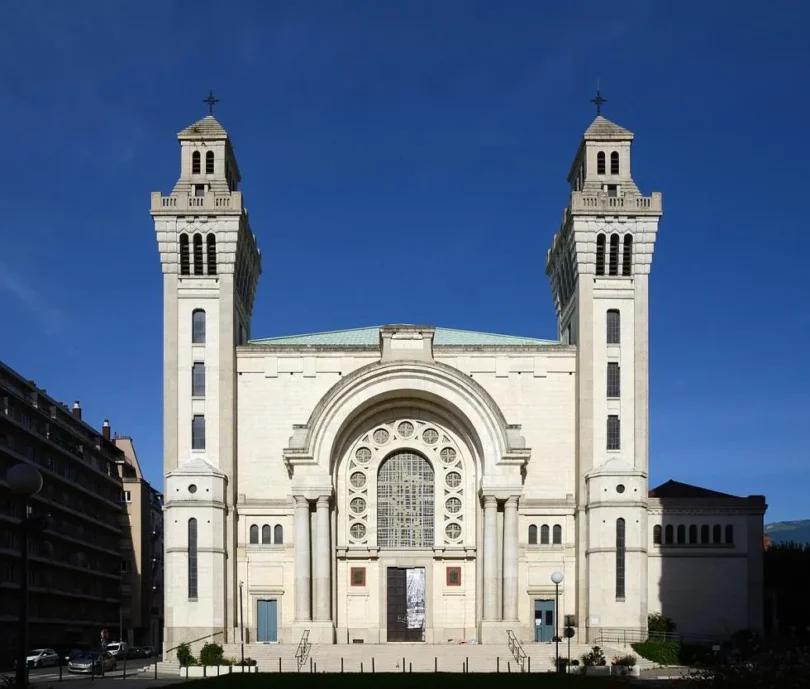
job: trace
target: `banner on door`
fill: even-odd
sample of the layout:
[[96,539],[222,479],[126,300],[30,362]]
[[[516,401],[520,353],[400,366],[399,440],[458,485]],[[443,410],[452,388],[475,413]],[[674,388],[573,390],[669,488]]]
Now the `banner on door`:
[[406,570],[406,601],[407,623],[408,629],[423,629],[425,625],[425,568],[410,568]]

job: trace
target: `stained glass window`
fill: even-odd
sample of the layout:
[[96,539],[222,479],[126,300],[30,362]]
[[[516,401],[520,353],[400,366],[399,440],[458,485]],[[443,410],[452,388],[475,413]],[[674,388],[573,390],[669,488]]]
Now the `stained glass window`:
[[432,548],[434,543],[434,472],[428,461],[421,456],[411,452],[400,452],[393,455],[382,464],[378,477],[378,495],[377,530],[378,544],[379,548]]

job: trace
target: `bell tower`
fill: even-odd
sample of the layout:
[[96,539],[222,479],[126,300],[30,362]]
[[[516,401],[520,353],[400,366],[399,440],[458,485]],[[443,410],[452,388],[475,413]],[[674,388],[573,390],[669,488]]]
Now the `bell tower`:
[[642,196],[631,174],[631,146],[635,134],[603,117],[600,109],[605,100],[597,92],[597,116],[585,132],[569,172],[570,199],[546,260],[562,343],[577,346],[576,381],[577,622],[581,639],[594,637],[600,627],[647,628],[647,566],[648,424],[648,280],[662,206],[661,193]]
[[236,347],[247,342],[261,259],[238,186],[241,178],[229,135],[212,114],[216,98],[208,96],[209,115],[180,131],[180,176],[169,196],[155,191],[151,196],[151,214],[154,221],[164,281],[164,453],[166,529],[165,582],[166,629],[164,637],[167,648],[200,637],[235,627],[235,514],[237,470],[236,457]]

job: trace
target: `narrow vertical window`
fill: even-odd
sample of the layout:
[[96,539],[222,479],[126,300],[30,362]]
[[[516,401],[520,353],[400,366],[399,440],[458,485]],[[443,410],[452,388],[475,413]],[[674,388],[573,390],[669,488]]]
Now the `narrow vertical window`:
[[620,312],[616,309],[611,309],[607,311],[606,322],[606,340],[607,344],[620,344]]
[[614,276],[618,276],[619,246],[619,234],[612,234],[610,238],[609,267],[609,275]]
[[537,525],[530,525],[528,531],[528,545],[537,545]]
[[655,525],[653,529],[653,545],[662,545],[662,529],[661,525]]
[[705,545],[710,543],[710,533],[709,526],[705,524],[701,526],[701,531],[700,542]]
[[272,534],[270,525],[263,525],[262,530],[261,543],[264,545],[268,545],[272,543],[271,538]]
[[677,544],[682,545],[686,543],[686,530],[685,525],[677,525]]
[[674,529],[673,525],[667,525],[665,528],[665,544],[670,545],[674,543]]
[[560,545],[562,541],[562,529],[560,525],[554,525],[552,531],[552,543],[556,545]]
[[192,154],[192,174],[200,174],[201,168],[201,157],[199,151],[194,151]]
[[204,344],[206,341],[206,315],[204,310],[200,309],[195,309],[192,313],[192,344]]
[[279,524],[274,527],[274,545],[283,545],[284,541],[283,530],[283,526]]
[[249,540],[250,544],[258,544],[259,540],[259,530],[258,525],[250,525],[249,534]]
[[733,526],[729,524],[725,526],[725,545],[731,545],[734,543],[734,539]]
[[214,152],[209,150],[206,154],[206,174],[214,174]]
[[610,156],[610,171],[611,175],[618,175],[620,171],[619,158],[619,152],[613,151]]
[[601,276],[605,274],[605,261],[606,239],[605,234],[600,234],[597,236],[596,249],[596,275]]
[[721,544],[721,525],[714,525],[712,532],[712,544]]
[[189,244],[188,235],[184,234],[181,234],[179,239],[180,257],[180,271],[181,275],[189,275],[190,271],[190,263]]
[[194,275],[204,275],[202,239],[201,234],[195,234],[193,238],[193,248],[194,270]]
[[607,450],[620,450],[620,420],[618,415],[609,415],[607,421]]
[[628,234],[624,236],[623,246],[622,267],[622,276],[631,276],[632,272],[632,242],[633,240],[632,235]]
[[597,174],[605,174],[606,170],[606,160],[605,153],[600,151],[597,155]]
[[620,365],[616,362],[609,362],[607,366],[607,398],[620,398]]
[[188,522],[188,599],[196,599],[198,596],[198,575],[197,552],[197,520],[191,517]]
[[201,362],[195,362],[192,367],[192,397],[204,397],[206,388],[205,364]]
[[693,524],[689,526],[689,544],[698,544],[698,531],[696,525]]
[[542,525],[540,532],[541,534],[540,543],[544,545],[549,545],[549,529],[548,525]]
[[206,239],[207,259],[207,275],[217,275],[217,269],[216,238],[213,234],[208,234]]
[[625,521],[622,517],[616,520],[616,597],[622,600],[625,596]]
[[205,417],[202,415],[194,415],[192,419],[192,450],[205,450],[206,446],[205,421]]

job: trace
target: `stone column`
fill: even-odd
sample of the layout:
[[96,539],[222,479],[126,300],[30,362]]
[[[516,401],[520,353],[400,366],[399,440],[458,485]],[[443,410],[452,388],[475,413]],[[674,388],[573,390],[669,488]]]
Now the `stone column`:
[[310,511],[308,499],[301,496],[295,496],[294,533],[295,581],[295,621],[311,621],[311,597],[310,586],[311,582],[310,563]]
[[498,600],[497,591],[497,502],[495,496],[485,496],[483,500],[484,504],[484,551],[483,555],[484,581],[484,619],[489,621],[498,620],[497,605]]
[[330,547],[330,508],[328,496],[321,496],[317,499],[315,532],[313,584],[314,596],[314,619],[318,621],[329,621],[331,616]]
[[518,542],[518,523],[517,512],[518,502],[516,497],[510,497],[505,501],[504,516],[503,575],[503,601],[504,619],[511,621],[518,619],[518,561],[519,557]]

